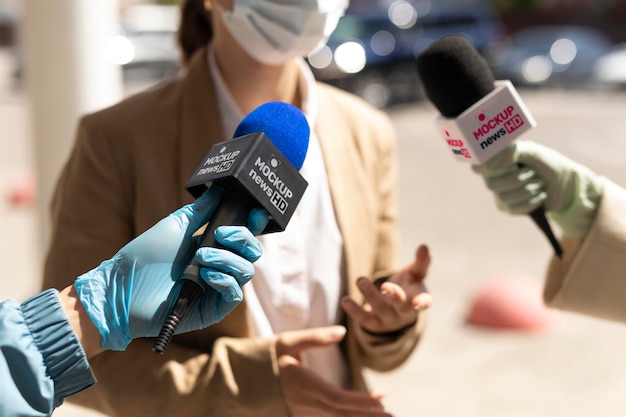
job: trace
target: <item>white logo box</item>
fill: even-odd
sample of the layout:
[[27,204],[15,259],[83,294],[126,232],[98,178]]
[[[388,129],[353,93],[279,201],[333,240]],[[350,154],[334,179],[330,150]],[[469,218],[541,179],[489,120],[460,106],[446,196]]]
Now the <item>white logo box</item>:
[[445,118],[439,115],[436,119],[436,125],[443,139],[455,157],[473,164],[482,164],[500,152],[526,131],[536,126],[536,122],[528,110],[510,81],[496,81],[494,90],[462,113],[456,118]]

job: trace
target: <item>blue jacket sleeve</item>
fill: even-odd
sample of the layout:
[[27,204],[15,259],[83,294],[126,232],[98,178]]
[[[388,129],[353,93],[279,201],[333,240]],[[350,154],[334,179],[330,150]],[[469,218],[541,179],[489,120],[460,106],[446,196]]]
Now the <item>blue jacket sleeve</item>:
[[21,306],[15,300],[8,300],[0,303],[0,388],[0,415],[5,417],[24,416],[50,416],[55,408],[62,404],[64,398],[93,385],[95,381],[84,351],[61,306],[57,291],[52,289],[43,292],[27,300]]

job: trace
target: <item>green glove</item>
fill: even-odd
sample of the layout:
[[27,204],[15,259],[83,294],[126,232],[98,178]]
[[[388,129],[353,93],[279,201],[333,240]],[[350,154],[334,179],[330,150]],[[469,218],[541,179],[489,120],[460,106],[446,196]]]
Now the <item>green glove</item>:
[[548,214],[561,228],[565,237],[580,238],[587,234],[593,222],[603,193],[602,184],[598,176],[588,168],[571,160],[552,149],[534,142],[520,141],[514,143],[490,160],[480,165],[474,165],[472,169],[483,177],[487,186],[495,195],[497,204],[500,209],[511,214],[528,214],[542,205]]

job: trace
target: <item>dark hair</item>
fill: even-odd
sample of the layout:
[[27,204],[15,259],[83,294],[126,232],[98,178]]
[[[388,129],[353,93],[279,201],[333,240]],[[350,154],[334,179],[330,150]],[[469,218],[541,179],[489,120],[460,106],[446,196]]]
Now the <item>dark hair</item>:
[[177,35],[177,40],[182,52],[183,65],[186,65],[194,53],[200,48],[206,46],[211,39],[213,34],[210,11],[205,9],[205,0],[180,0],[181,4],[181,17]]

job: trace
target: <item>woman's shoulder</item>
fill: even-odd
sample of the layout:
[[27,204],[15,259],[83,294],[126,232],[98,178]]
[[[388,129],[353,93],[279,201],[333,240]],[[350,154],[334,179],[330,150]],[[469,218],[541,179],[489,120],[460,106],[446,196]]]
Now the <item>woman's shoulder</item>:
[[115,104],[100,110],[82,116],[78,123],[76,141],[84,143],[106,143],[118,150],[127,149],[144,148],[148,146],[157,146],[166,147],[175,142],[180,115],[180,107],[183,83],[178,78],[165,81],[147,89],[129,96]]
[[388,114],[383,110],[375,107],[357,95],[319,81],[317,84],[321,111],[337,116],[342,120],[358,130],[368,129],[388,131],[393,130],[391,120]]
[[85,115],[81,119],[81,123],[93,126],[94,125],[99,126],[120,125],[148,123],[154,123],[174,115],[179,102],[183,83],[181,78],[171,78],[173,79],[164,80],[146,89],[128,96],[124,98],[120,101],[108,107]]
[[344,107],[354,108],[359,111],[364,111],[368,113],[383,113],[383,111],[375,107],[360,97],[355,94],[326,83],[317,81],[317,83],[319,94],[322,99],[331,101]]

